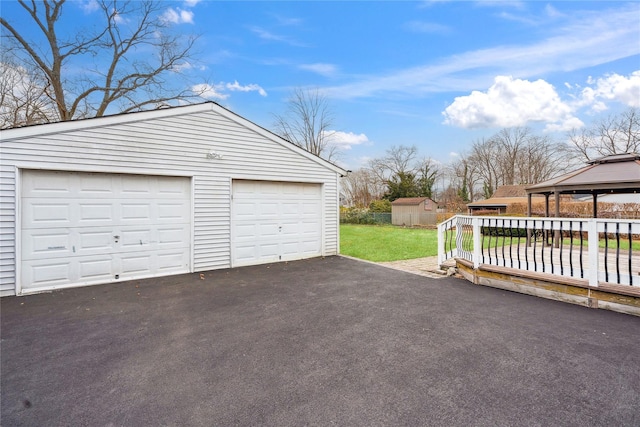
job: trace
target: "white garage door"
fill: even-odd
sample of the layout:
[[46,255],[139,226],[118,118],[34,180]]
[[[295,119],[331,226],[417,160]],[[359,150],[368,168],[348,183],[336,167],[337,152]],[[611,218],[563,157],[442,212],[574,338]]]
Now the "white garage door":
[[105,283],[119,280],[190,272],[190,178],[113,174],[64,172],[50,171],[24,171],[22,178],[21,273],[22,293],[61,287]]
[[232,246],[233,266],[239,266],[307,258],[322,255],[322,188],[320,184],[251,181],[233,181],[232,228]]

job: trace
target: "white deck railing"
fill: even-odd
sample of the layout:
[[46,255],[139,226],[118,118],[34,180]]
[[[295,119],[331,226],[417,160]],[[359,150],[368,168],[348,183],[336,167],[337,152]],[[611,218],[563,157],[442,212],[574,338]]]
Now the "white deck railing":
[[461,258],[473,264],[473,268],[479,268],[482,264],[588,280],[589,286],[596,286],[600,283],[640,286],[640,248],[633,249],[633,242],[640,243],[640,220],[585,219],[577,218],[535,218],[488,216],[472,216],[458,215],[438,225],[438,261],[441,266],[448,259]]

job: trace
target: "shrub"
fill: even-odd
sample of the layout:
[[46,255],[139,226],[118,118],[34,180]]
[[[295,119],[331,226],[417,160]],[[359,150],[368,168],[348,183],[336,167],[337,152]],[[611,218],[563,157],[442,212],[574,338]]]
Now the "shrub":
[[369,211],[371,212],[382,213],[388,213],[392,212],[391,202],[385,199],[381,200],[372,200],[369,206]]

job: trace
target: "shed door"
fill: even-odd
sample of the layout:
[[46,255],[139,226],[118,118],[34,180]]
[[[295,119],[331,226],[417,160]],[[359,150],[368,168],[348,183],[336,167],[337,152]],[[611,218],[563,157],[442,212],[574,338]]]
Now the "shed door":
[[23,292],[110,282],[119,280],[190,272],[190,211],[190,178],[115,174],[45,171],[24,171],[22,176],[21,283]]
[[264,181],[245,181],[235,180],[233,184],[232,223],[232,248],[233,266],[251,265],[272,262],[293,260],[319,256],[322,252],[322,184],[272,182]]

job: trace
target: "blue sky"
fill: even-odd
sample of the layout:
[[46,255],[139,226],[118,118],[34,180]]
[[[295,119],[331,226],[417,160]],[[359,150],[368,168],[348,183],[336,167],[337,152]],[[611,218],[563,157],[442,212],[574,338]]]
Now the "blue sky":
[[[422,2],[402,1],[188,1],[163,1],[164,18],[181,32],[198,34],[199,63],[189,64],[190,84],[209,83],[208,97],[267,129],[273,128],[273,113],[283,113],[287,97],[294,88],[316,88],[326,93],[335,114],[335,125],[343,152],[340,165],[354,170],[365,164],[367,159],[382,156],[391,145],[417,145],[421,156],[445,163],[469,148],[473,141],[489,136],[506,126],[527,126],[562,141],[568,128],[586,126],[604,115],[614,114],[630,106],[640,107],[640,2],[546,1],[426,1]],[[92,21],[91,1],[78,1],[68,8],[65,22],[70,32]],[[3,13],[8,19],[17,7],[3,2]]]

